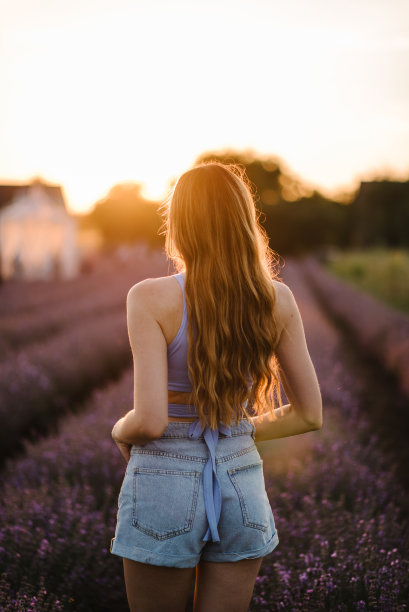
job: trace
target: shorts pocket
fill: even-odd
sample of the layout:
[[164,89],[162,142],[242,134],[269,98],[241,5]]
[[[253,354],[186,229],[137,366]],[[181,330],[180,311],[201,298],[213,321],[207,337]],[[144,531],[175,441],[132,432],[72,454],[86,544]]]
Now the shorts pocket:
[[191,531],[195,514],[198,496],[200,472],[196,471],[168,470],[135,467],[133,473],[133,505],[132,524],[140,531],[158,540],[165,540]]
[[258,530],[265,531],[269,528],[270,504],[265,489],[263,470],[263,462],[258,462],[252,464],[230,469],[228,471],[230,479],[237,493],[239,499],[244,525]]

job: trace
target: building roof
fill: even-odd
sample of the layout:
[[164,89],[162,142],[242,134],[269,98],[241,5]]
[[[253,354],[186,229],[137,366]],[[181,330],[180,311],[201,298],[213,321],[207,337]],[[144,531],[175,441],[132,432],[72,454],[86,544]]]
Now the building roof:
[[33,183],[19,184],[0,184],[0,210],[12,203],[12,201],[16,198],[26,194],[30,188],[36,185],[40,185],[42,189],[56,206],[63,207],[66,211],[66,204],[61,186],[48,184],[36,181],[31,182]]
[[409,180],[405,181],[390,180],[386,178],[384,179],[375,180],[369,181],[361,181],[359,189],[356,198],[364,196],[371,195],[376,192],[379,193],[381,190],[389,193],[398,190],[402,192],[409,193]]

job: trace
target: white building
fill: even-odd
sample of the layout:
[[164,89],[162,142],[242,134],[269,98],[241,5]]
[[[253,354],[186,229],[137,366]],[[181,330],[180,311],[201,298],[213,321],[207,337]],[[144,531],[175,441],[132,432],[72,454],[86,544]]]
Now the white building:
[[71,278],[79,272],[80,257],[77,242],[77,222],[67,211],[61,187],[36,182],[30,185],[0,185],[0,252],[1,274],[3,279],[13,278],[32,279]]

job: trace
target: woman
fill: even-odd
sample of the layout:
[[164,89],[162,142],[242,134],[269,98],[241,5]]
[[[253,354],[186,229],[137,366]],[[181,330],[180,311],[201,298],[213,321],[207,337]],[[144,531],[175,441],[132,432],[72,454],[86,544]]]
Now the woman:
[[[262,463],[254,442],[290,436],[322,428],[321,393],[308,351],[297,305],[289,288],[274,278],[271,253],[264,233],[258,225],[254,203],[245,175],[239,168],[214,162],[195,166],[180,177],[166,205],[167,251],[180,270],[177,275],[142,281],[131,288],[127,297],[128,330],[134,361],[134,409],[116,423],[111,434],[128,464],[119,497],[116,533],[111,543],[111,553],[122,556],[128,601],[131,611],[184,611],[195,571],[195,612],[247,611],[262,559],[278,545],[278,535],[264,485]],[[279,376],[290,404],[275,407],[279,392]]]

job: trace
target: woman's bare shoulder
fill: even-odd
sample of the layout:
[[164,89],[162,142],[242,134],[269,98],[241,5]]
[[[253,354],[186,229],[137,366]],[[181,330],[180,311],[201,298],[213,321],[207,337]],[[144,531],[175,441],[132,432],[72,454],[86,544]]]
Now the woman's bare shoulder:
[[183,309],[183,299],[179,284],[171,275],[166,277],[152,278],[146,279],[134,285],[129,289],[127,297],[127,315],[130,322],[138,319],[141,323],[155,320],[160,326],[168,344],[176,334],[179,327]]
[[290,288],[284,282],[273,280],[273,284],[275,292],[276,299],[275,301],[274,312],[277,324],[281,329],[287,326],[289,322],[294,316],[298,315],[298,308],[293,294]]
[[127,296],[127,306],[136,309],[147,309],[157,314],[161,313],[177,300],[179,296],[180,289],[172,276],[165,276],[167,277],[147,278],[133,285],[129,290]]
[[157,296],[164,292],[168,292],[170,287],[176,286],[172,276],[164,276],[166,277],[147,278],[135,284],[128,290],[128,298],[139,300],[140,299],[145,299]]

